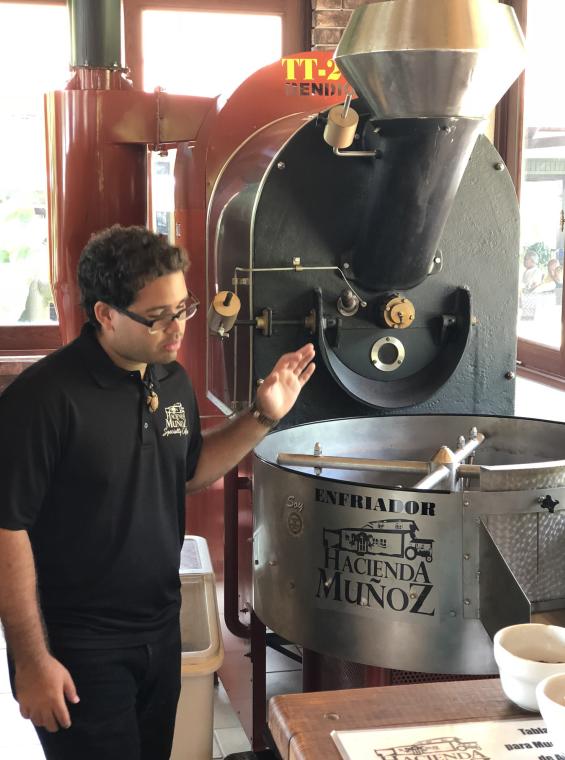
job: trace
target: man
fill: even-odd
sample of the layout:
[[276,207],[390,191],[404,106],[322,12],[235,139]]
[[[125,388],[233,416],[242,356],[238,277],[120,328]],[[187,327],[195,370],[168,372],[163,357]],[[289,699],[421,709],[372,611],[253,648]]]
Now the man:
[[88,321],[78,339],[25,371],[0,397],[0,615],[7,638],[12,686],[23,716],[33,721],[48,760],[164,760],[169,757],[180,685],[179,594],[178,562],[184,531],[184,494],[206,487],[238,463],[291,407],[314,370],[312,345],[283,356],[258,389],[255,408],[202,438],[195,398],[188,377],[175,361],[187,320],[195,313],[198,302],[185,286],[186,258],[180,250],[143,228],[114,227],[90,239],[79,261],[79,284]]

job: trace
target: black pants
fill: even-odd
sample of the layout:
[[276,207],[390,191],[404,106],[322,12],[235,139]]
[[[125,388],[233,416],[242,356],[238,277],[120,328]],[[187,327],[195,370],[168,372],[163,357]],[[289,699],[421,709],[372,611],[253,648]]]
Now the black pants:
[[[63,663],[73,678],[81,701],[76,705],[67,703],[72,723],[70,728],[51,733],[41,727],[36,729],[47,760],[168,760],[171,752],[177,704],[180,692],[180,634],[176,631],[155,644],[117,649],[53,649],[53,655]],[[13,690],[13,666],[9,663]]]

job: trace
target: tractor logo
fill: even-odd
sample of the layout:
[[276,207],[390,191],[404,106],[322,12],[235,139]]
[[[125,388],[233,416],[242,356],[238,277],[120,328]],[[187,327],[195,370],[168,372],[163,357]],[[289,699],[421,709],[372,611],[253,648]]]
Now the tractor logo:
[[433,539],[417,538],[416,533],[419,529],[414,520],[398,519],[386,519],[368,523],[361,528],[345,528],[337,530],[324,529],[324,546],[354,553],[361,556],[370,555],[378,555],[396,557],[411,560],[421,557],[430,563],[433,558]]
[[377,760],[438,760],[452,758],[475,760],[489,760],[488,756],[482,753],[477,742],[466,742],[456,737],[441,737],[419,742],[415,744],[383,749],[374,749]]

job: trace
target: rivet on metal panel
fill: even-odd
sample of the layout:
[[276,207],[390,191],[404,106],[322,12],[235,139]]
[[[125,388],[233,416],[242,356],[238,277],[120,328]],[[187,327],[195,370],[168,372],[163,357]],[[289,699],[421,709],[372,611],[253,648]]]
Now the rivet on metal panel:
[[410,599],[415,599],[417,598],[417,594],[416,594],[412,592],[412,593],[409,594]]
[[506,168],[505,167],[504,163],[500,162],[497,162],[494,166],[495,170],[498,171],[502,171]]
[[273,567],[277,565],[279,563],[275,560],[269,560],[268,563],[269,566]]
[[277,169],[282,170],[286,169],[286,165],[283,161],[279,161],[277,164]]
[[465,507],[469,507],[470,505],[470,504],[469,500],[465,500],[463,503],[464,508]]
[[516,379],[515,378],[515,374],[513,371],[509,371],[505,373],[505,379],[510,380]]
[[449,613],[450,617],[456,617],[456,613],[457,614],[455,610],[450,610]]
[[464,605],[469,606],[471,603],[472,602],[468,599],[464,599]]
[[463,555],[464,560],[469,560],[470,558],[470,554],[467,553]]
[[477,326],[479,323],[479,321],[478,317],[473,315],[471,318],[471,325],[473,326]]
[[340,719],[340,715],[336,713],[325,713],[322,718],[329,720],[336,721]]

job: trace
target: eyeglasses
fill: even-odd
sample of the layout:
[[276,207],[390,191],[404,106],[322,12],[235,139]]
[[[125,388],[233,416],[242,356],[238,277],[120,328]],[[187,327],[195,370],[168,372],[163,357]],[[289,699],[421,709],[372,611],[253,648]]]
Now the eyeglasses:
[[149,334],[154,334],[166,330],[173,321],[185,321],[190,319],[196,314],[200,301],[189,291],[189,297],[190,301],[177,312],[173,314],[164,315],[152,320],[141,316],[127,309],[114,306],[116,310],[134,321],[147,327]]

